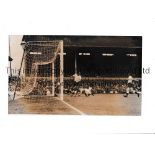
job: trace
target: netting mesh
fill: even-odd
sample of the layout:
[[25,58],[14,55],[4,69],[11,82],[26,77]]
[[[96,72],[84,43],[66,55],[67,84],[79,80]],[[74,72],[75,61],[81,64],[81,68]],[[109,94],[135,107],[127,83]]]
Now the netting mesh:
[[59,76],[60,70],[60,52],[61,50],[60,41],[51,41],[45,42],[47,41],[37,42],[33,42],[26,42],[24,50],[25,52],[22,65],[22,71],[20,75],[20,83],[18,84],[20,95],[54,95],[54,89],[57,90],[55,93],[59,93],[60,92],[60,88],[56,88],[59,86],[60,80]]

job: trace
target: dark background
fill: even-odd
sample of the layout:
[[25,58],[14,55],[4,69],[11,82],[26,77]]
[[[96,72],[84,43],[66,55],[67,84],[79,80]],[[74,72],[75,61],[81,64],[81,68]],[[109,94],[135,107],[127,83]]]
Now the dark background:
[[[31,35],[27,35],[23,37],[23,41],[27,42],[30,41],[41,41],[64,40],[64,53],[67,53],[64,56],[64,76],[70,76],[74,74],[75,70],[83,76],[88,77],[125,77],[130,74],[136,77],[141,77],[142,71],[141,73],[142,67],[142,36],[53,36]],[[46,74],[48,76],[52,75],[50,70],[51,64],[48,65],[42,66],[39,67],[39,76],[42,76]],[[112,56],[102,56],[102,53],[106,53],[115,54]],[[29,64],[27,66],[31,65],[31,59],[33,59],[31,55],[28,55]],[[138,56],[132,57],[128,56],[125,54],[135,54]],[[79,55],[79,53],[90,53],[90,55]],[[77,62],[77,70],[75,67],[75,59]],[[26,69],[26,73],[29,74],[30,70]]]

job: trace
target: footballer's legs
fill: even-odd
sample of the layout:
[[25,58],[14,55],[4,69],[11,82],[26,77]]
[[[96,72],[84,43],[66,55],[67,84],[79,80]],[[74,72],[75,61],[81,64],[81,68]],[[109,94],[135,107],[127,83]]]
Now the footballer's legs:
[[125,93],[124,97],[128,97],[130,90],[129,86],[126,90],[126,95]]

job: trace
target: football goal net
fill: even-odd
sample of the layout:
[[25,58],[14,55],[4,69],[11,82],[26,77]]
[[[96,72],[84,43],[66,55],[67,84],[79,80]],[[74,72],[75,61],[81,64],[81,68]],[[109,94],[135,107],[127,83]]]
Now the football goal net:
[[63,100],[63,75],[64,77],[63,68],[63,41],[61,40],[54,40],[52,41],[36,41],[22,42],[21,44],[24,50],[19,73],[19,77],[17,81],[16,87],[13,100],[15,98],[17,94],[23,96],[39,95],[56,96]]

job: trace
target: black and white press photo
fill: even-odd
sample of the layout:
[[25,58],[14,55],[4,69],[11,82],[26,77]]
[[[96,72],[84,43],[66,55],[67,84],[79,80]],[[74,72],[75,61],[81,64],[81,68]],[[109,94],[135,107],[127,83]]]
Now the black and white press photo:
[[64,35],[9,35],[9,45],[8,66],[7,70],[8,74],[8,114],[41,114],[74,115],[97,115],[128,116],[141,116],[142,94],[142,36],[96,36]]

